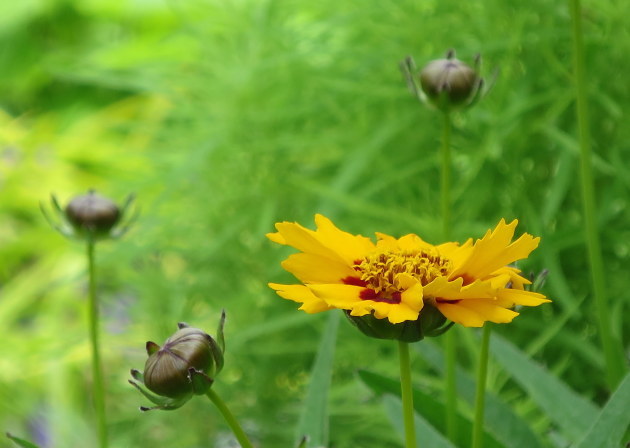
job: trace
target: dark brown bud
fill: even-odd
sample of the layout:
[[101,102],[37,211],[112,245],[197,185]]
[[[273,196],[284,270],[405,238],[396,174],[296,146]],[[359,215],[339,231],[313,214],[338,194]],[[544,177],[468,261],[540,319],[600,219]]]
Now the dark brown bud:
[[466,64],[454,57],[454,52],[448,52],[446,59],[440,59],[429,62],[422,70],[420,74],[420,82],[423,91],[431,102],[440,109],[445,110],[466,105],[479,89],[479,77],[475,70]]
[[[169,338],[161,348],[152,342],[147,342],[147,351],[150,356],[146,362],[144,372],[144,384],[151,391],[162,396],[172,398],[179,398],[194,394],[200,394],[205,393],[212,383],[214,377],[222,367],[223,361],[222,351],[213,338],[201,330],[180,324],[180,329]],[[195,377],[206,377],[208,381],[195,381]]]
[[67,206],[65,210],[66,216],[78,234],[83,235],[103,236],[108,234],[120,218],[120,211],[117,205],[112,201],[104,197],[97,194],[92,190],[88,194],[75,197]]

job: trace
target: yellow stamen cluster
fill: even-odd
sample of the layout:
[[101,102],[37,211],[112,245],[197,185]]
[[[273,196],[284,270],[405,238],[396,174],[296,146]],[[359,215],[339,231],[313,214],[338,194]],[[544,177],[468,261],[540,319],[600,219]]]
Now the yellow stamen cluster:
[[426,285],[438,277],[447,276],[453,267],[450,260],[441,257],[437,250],[432,249],[417,251],[392,251],[376,252],[368,255],[354,268],[361,273],[361,280],[366,282],[368,287],[379,293],[383,292],[388,295],[399,290],[395,283],[398,275],[403,273],[408,274],[419,280],[422,285]]

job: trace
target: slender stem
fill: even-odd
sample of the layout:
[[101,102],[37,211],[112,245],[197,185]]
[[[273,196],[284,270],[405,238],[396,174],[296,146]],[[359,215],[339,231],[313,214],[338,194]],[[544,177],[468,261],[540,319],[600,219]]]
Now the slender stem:
[[476,389],[475,410],[471,448],[481,448],[483,444],[485,400],[485,394],[487,379],[488,355],[489,344],[491,332],[491,326],[489,322],[486,322],[482,330],[482,336],[477,375]]
[[252,444],[238,422],[225,403],[211,387],[206,394],[208,397],[221,413],[230,427],[242,448],[253,448]]
[[95,244],[94,240],[90,238],[86,243],[87,247],[88,270],[89,282],[89,310],[88,314],[89,328],[89,333],[92,351],[93,391],[93,397],[97,421],[99,446],[101,448],[106,448],[108,444],[107,439],[107,425],[105,409],[105,401],[104,386],[99,346],[99,314],[98,303],[96,295],[95,254]]
[[573,57],[576,94],[576,110],[579,133],[582,194],[586,239],[588,250],[589,261],[597,314],[599,333],[606,363],[606,376],[609,389],[613,390],[620,381],[626,369],[624,363],[623,348],[620,341],[614,337],[610,329],[606,287],[601,249],[596,220],[594,187],[592,167],[591,162],[592,158],[586,84],[584,64],[584,49],[582,37],[581,9],[579,0],[570,0],[570,5],[572,20]]
[[405,448],[416,448],[416,440],[414,420],[413,394],[411,380],[411,372],[409,350],[408,343],[399,341],[400,374],[401,382],[401,393],[403,409],[403,416],[405,431]]
[[450,192],[451,176],[451,157],[450,146],[451,124],[451,117],[449,112],[444,112],[443,117],[443,125],[441,147],[441,205],[442,221],[443,237],[444,241],[448,241],[451,236],[451,196]]
[[[451,159],[450,140],[452,124],[451,123],[451,116],[449,112],[444,112],[443,117],[443,124],[441,144],[441,205],[443,237],[444,241],[448,241],[451,237],[451,195],[450,191],[451,183]],[[452,330],[445,334],[445,358],[446,362],[445,375],[446,405],[446,418],[447,436],[450,441],[454,442],[457,437],[457,399],[456,376],[456,348],[457,344],[456,335]]]

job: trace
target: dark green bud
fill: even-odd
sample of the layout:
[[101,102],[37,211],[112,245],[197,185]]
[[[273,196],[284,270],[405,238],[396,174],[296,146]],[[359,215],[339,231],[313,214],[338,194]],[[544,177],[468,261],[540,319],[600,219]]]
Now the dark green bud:
[[419,341],[427,337],[433,337],[441,335],[451,327],[453,323],[446,324],[446,317],[440,313],[438,309],[426,302],[417,319],[413,321],[406,321],[396,324],[392,324],[387,318],[379,319],[372,314],[361,316],[351,316],[347,310],[345,313],[349,320],[354,325],[364,334],[370,337],[381,339],[392,339],[410,343]]

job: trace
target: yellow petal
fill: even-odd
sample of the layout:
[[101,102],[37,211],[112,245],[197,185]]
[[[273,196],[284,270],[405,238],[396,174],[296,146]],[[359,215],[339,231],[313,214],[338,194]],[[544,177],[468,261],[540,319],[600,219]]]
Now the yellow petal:
[[434,247],[428,243],[423,240],[418,236],[414,234],[408,234],[398,239],[398,246],[400,250],[407,251],[417,251]]
[[493,231],[488,231],[483,238],[479,240],[475,243],[466,260],[461,263],[451,276],[465,275],[471,278],[483,278],[500,268],[520,259],[526,258],[538,245],[540,238],[535,238],[528,234],[524,234],[517,240],[510,244],[516,226],[519,222],[515,220],[508,224],[502,219]]
[[[345,261],[337,252],[324,245],[317,237],[314,231],[307,229],[297,223],[284,222],[276,224],[276,228],[283,239],[284,238],[285,244],[293,247],[304,253],[309,253],[333,259],[337,259],[341,262]],[[278,237],[273,237],[277,239],[271,241],[277,241]]]
[[274,242],[282,245],[286,245],[287,243],[284,237],[278,232],[273,232],[275,233],[267,233],[266,236],[268,239]]
[[529,291],[514,289],[501,289],[497,291],[497,297],[515,304],[527,306],[537,306],[543,303],[552,302],[541,294]]
[[452,281],[448,281],[445,277],[438,277],[432,282],[424,287],[424,291],[425,297],[432,297],[449,300],[462,300],[482,298],[494,298],[495,290],[489,281],[476,281],[466,286],[462,286],[463,282],[463,278],[458,278]]
[[299,309],[309,313],[316,313],[332,309],[326,302],[316,297],[305,285],[288,285],[269,283],[268,285],[281,297],[295,302],[302,303],[302,305]]
[[337,259],[333,259],[309,253],[297,253],[290,256],[284,261],[281,264],[284,269],[291,273],[304,283],[341,283],[341,280],[349,276],[357,276],[356,272],[346,264],[341,262]]
[[460,306],[456,304],[452,304],[443,302],[438,302],[436,305],[440,312],[448,319],[454,322],[467,327],[482,327],[485,321],[479,314],[469,309]]
[[[390,323],[395,324],[410,320],[417,320],[419,315],[419,311],[412,308],[401,302],[400,304],[389,304],[381,302],[374,302],[372,306],[375,308],[375,316],[382,315],[384,319],[386,316]],[[377,314],[376,310],[380,311]]]
[[365,288],[352,285],[332,284],[313,284],[308,286],[311,291],[319,298],[327,303],[331,306],[342,309],[351,309],[356,305],[358,306],[365,301],[360,298],[360,294]]
[[451,298],[461,290],[463,282],[463,278],[458,278],[450,282],[446,277],[437,277],[430,283],[424,286],[423,293],[425,297]]
[[[424,297],[424,289],[421,283],[411,276],[407,274],[402,274],[397,277],[402,279],[398,281],[399,285],[404,287],[404,290],[401,294],[401,303],[417,313],[423,308],[424,304],[423,295]],[[409,277],[409,279],[405,279],[405,277]]]
[[314,217],[317,228],[316,234],[319,240],[325,245],[340,255],[348,264],[352,265],[355,261],[363,258],[368,252],[372,251],[375,247],[374,243],[368,238],[358,235],[353,235],[339,229],[333,224],[331,220],[319,214]]
[[507,323],[512,321],[519,313],[516,312],[497,305],[495,301],[480,299],[474,299],[470,300],[463,300],[455,304],[476,313],[484,320],[499,323]]

